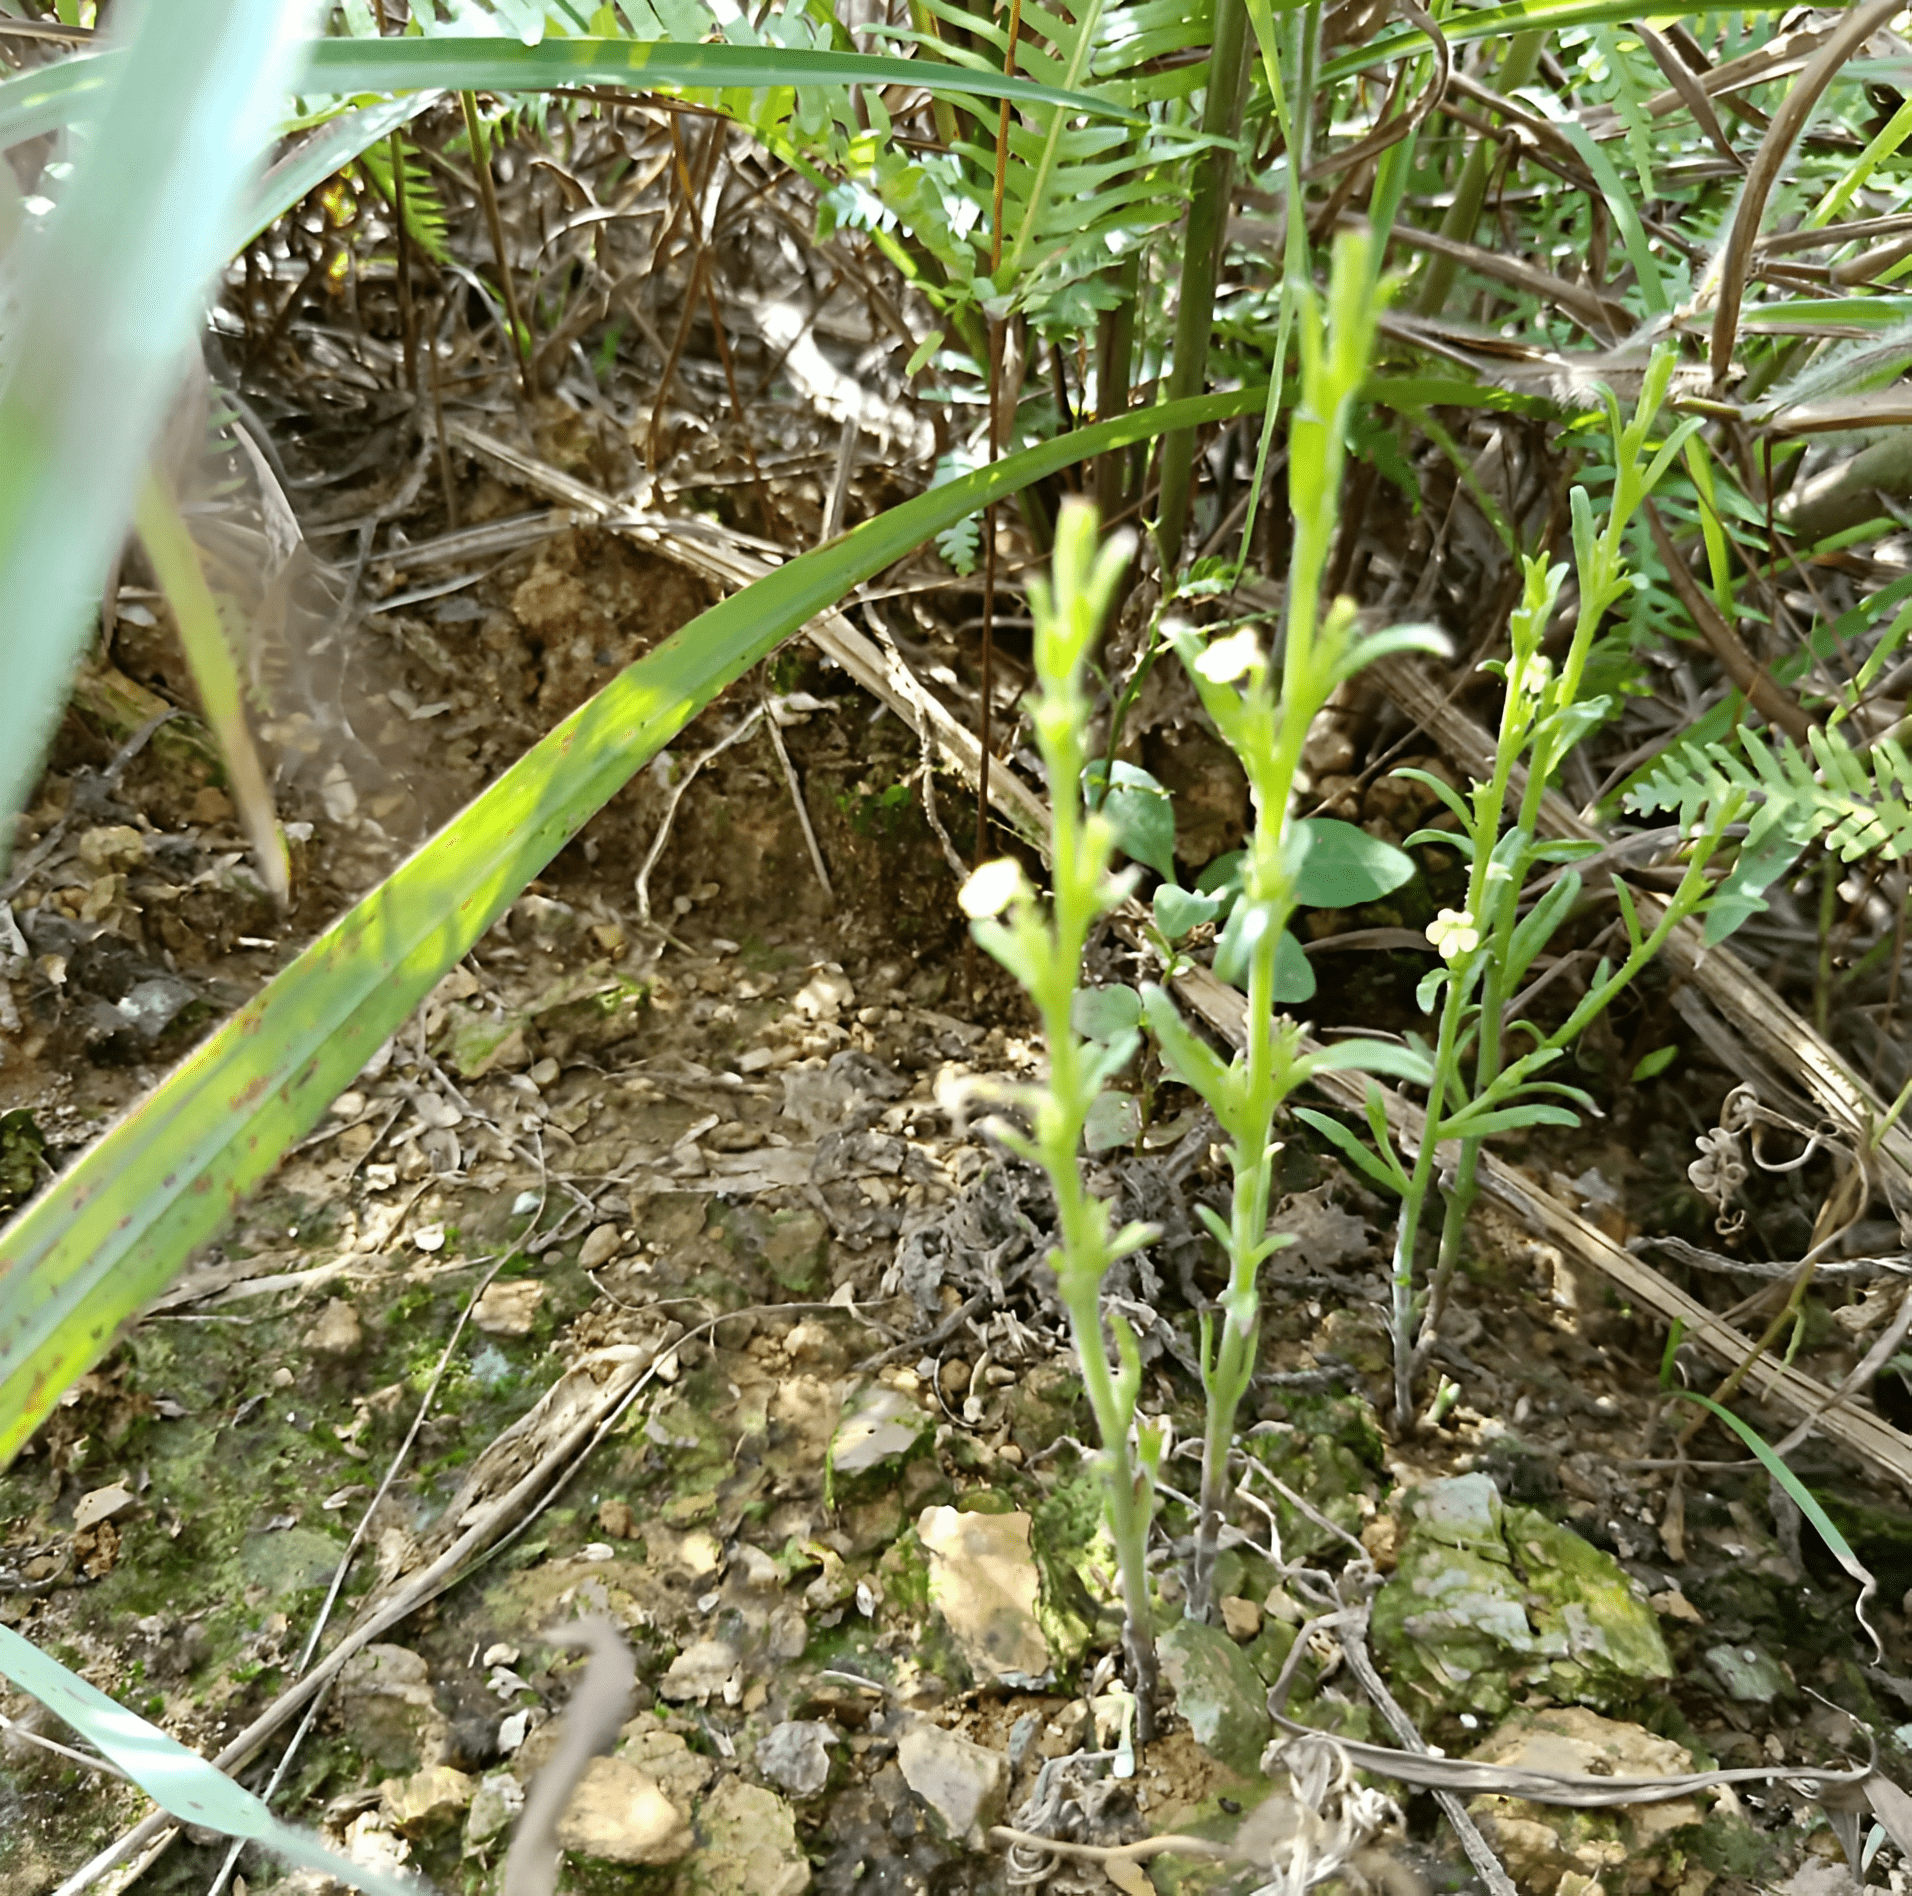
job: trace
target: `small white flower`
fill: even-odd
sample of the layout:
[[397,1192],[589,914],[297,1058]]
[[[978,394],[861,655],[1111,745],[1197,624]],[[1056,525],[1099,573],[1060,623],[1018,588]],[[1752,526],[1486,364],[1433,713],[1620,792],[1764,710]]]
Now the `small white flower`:
[[1444,908],[1426,928],[1427,938],[1445,960],[1452,962],[1478,948],[1480,941],[1478,928],[1470,911]]
[[1259,642],[1252,628],[1244,627],[1210,645],[1196,662],[1196,671],[1211,682],[1224,684],[1239,681],[1261,663],[1262,656]]
[[959,893],[959,904],[965,914],[975,919],[997,916],[1027,890],[1028,886],[1021,867],[1014,859],[1002,858],[982,864],[971,874]]

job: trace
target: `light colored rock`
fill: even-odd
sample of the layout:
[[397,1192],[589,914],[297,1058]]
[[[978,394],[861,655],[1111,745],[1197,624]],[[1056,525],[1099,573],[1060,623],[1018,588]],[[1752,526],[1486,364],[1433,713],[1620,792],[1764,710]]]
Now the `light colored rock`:
[[495,1280],[482,1294],[473,1310],[471,1321],[478,1329],[495,1336],[515,1338],[527,1335],[535,1325],[537,1312],[545,1294],[545,1284],[529,1277]]
[[1721,1643],[1708,1648],[1704,1655],[1708,1666],[1730,1696],[1745,1703],[1768,1704],[1791,1689],[1791,1679],[1776,1659],[1752,1646]]
[[452,1823],[472,1800],[477,1786],[470,1776],[445,1763],[427,1766],[403,1779],[387,1779],[380,1787],[380,1812],[392,1828],[408,1838],[418,1838]]
[[818,1720],[785,1721],[774,1726],[756,1746],[756,1760],[759,1771],[781,1789],[797,1797],[815,1796],[827,1782],[830,1766],[827,1745],[837,1736],[832,1727]]
[[143,839],[139,831],[126,824],[90,828],[81,835],[77,847],[78,858],[93,872],[128,870],[146,860]]
[[1844,1864],[1834,1864],[1822,1858],[1808,1858],[1784,1885],[1777,1887],[1776,1896],[1861,1896],[1861,1886]]
[[1230,1637],[1240,1641],[1251,1642],[1260,1634],[1263,1616],[1262,1608],[1254,1601],[1237,1596],[1226,1596],[1219,1603],[1224,1628]]
[[842,1010],[854,1003],[854,988],[838,964],[831,962],[820,967],[794,998],[794,1011],[812,1020],[834,1023]]
[[1266,1708],[1267,1688],[1244,1651],[1224,1630],[1185,1618],[1162,1636],[1159,1646],[1163,1673],[1175,1690],[1176,1704],[1198,1743],[1214,1758],[1245,1774],[1254,1770],[1272,1729]]
[[827,1473],[833,1482],[862,1476],[888,1463],[901,1464],[935,1428],[932,1418],[899,1389],[874,1383],[850,1396],[829,1447]]
[[1405,1493],[1397,1569],[1375,1599],[1372,1620],[1373,1647],[1392,1688],[1412,1716],[1463,1710],[1485,1720],[1502,1717],[1518,1697],[1537,1690],[1549,1698],[1601,1707],[1623,1704],[1671,1673],[1671,1663],[1657,1617],[1616,1560],[1532,1509],[1503,1503],[1493,1480],[1477,1472],[1424,1484]]
[[680,1809],[689,1809],[710,1783],[717,1767],[713,1760],[692,1750],[683,1736],[664,1727],[654,1713],[640,1713],[623,1727],[616,1753],[646,1772]]
[[768,1654],[774,1661],[789,1662],[801,1659],[808,1642],[808,1621],[802,1609],[789,1601],[775,1608],[770,1616],[768,1634]]
[[1052,1678],[1053,1659],[1038,1622],[1039,1576],[1031,1551],[1031,1518],[1025,1513],[960,1512],[952,1507],[925,1508],[917,1520],[917,1535],[929,1558],[929,1598],[951,1631],[978,1683],[1037,1690]]
[[948,1837],[980,1849],[986,1829],[1000,1819],[1008,1791],[1010,1772],[1006,1757],[925,1721],[914,1725],[899,1741],[896,1761],[909,1788],[926,1807]]
[[588,1271],[600,1267],[616,1255],[622,1246],[622,1233],[615,1224],[605,1223],[596,1226],[587,1234],[580,1248],[578,1262],[580,1267]]
[[355,1749],[391,1775],[401,1775],[442,1760],[449,1732],[434,1699],[427,1664],[419,1654],[401,1646],[380,1643],[367,1646],[342,1665],[334,1691],[334,1715]]
[[705,1843],[681,1877],[688,1896],[801,1896],[811,1885],[811,1867],[796,1834],[795,1816],[788,1804],[769,1790],[730,1775],[720,1782],[698,1812],[698,1828]]
[[347,1825],[344,1835],[345,1854],[354,1862],[394,1878],[403,1872],[410,1857],[410,1845],[392,1831],[377,1810],[365,1810]]
[[[1499,1795],[1474,1798],[1469,1807],[1519,1888],[1551,1893],[1576,1886],[1572,1879],[1596,1879],[1609,1894],[1650,1890],[1670,1872],[1675,1881],[1681,1861],[1673,1834],[1704,1821],[1708,1813],[1697,1797],[1593,1810],[1558,1808]],[[1692,1759],[1682,1747],[1637,1725],[1612,1721],[1578,1705],[1513,1713],[1470,1757],[1476,1761],[1579,1776],[1665,1776],[1691,1771]]]
[[727,1641],[706,1639],[694,1643],[680,1652],[658,1686],[659,1695],[676,1703],[695,1699],[701,1703],[720,1693],[738,1671],[739,1653]]
[[655,1865],[676,1862],[690,1852],[695,1839],[688,1819],[673,1805],[650,1775],[624,1758],[599,1756],[590,1761],[558,1824],[558,1842],[565,1851],[603,1861],[632,1865]]
[[771,1555],[746,1542],[739,1542],[733,1550],[732,1569],[747,1590],[775,1593],[782,1585],[782,1572]]
[[361,1322],[354,1306],[344,1299],[332,1298],[324,1305],[305,1334],[304,1345],[316,1355],[341,1358],[357,1354],[363,1346],[363,1331]]
[[474,1790],[466,1817],[464,1832],[465,1852],[470,1854],[504,1832],[523,1808],[524,1789],[510,1771],[495,1771],[479,1780]]

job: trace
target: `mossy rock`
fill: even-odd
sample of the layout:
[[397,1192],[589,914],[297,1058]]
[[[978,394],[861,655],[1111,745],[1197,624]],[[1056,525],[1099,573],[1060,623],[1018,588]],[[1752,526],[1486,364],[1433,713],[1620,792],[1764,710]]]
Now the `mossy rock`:
[[1398,1569],[1375,1599],[1372,1638],[1394,1688],[1415,1715],[1463,1713],[1498,1720],[1519,1696],[1534,1694],[1604,1710],[1624,1707],[1671,1673],[1671,1663],[1657,1620],[1614,1559],[1533,1510],[1505,1505],[1491,1479],[1479,1473],[1429,1483],[1406,1496]]

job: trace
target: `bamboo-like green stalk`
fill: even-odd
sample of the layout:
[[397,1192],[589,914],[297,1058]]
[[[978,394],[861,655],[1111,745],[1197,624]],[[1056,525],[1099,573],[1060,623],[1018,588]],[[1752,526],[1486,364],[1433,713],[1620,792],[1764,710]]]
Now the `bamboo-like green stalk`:
[[[1237,145],[1250,74],[1247,0],[1215,0],[1215,25],[1201,129],[1216,142],[1199,154],[1184,232],[1183,260],[1167,394],[1171,401],[1199,393],[1205,383],[1213,322],[1214,294],[1226,232]],[[1196,443],[1192,430],[1164,437],[1161,453],[1160,503],[1155,536],[1165,570],[1177,566],[1186,525]]]
[[[1454,242],[1471,242],[1483,206],[1496,146],[1485,138],[1472,138],[1456,184],[1454,195],[1440,226],[1441,237]],[[1515,34],[1493,82],[1502,94],[1511,93],[1531,80],[1549,35],[1534,31]],[[1416,305],[1418,313],[1427,317],[1439,316],[1451,291],[1459,264],[1449,255],[1432,256]]]

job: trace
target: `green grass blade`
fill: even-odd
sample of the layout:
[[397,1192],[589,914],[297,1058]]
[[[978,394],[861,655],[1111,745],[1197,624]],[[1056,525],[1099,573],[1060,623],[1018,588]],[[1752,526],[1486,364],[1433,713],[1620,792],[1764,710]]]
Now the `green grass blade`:
[[1855,1616],[1873,1641],[1882,1659],[1883,1646],[1867,1615],[1867,1608],[1879,1585],[1813,1494],[1761,1435],[1735,1414],[1711,1398],[1690,1390],[1676,1389],[1670,1393],[1697,1404],[1738,1435],[1759,1462],[1805,1516],[1842,1569],[1861,1587],[1861,1596],[1855,1606]]
[[5,149],[95,115],[126,62],[124,52],[112,51],[68,58],[0,82],[0,149]]
[[306,195],[391,132],[402,128],[437,101],[437,92],[417,92],[342,112],[273,165],[247,195],[240,209],[227,247],[230,254],[241,250]]
[[[1778,14],[1787,10],[1780,0],[1756,0],[1752,5],[1672,5],[1660,0],[1642,6],[1638,0],[1505,0],[1502,4],[1446,13],[1439,24],[1450,47],[1526,32],[1549,32],[1625,23],[1635,20],[1691,23],[1719,13]],[[1418,28],[1374,38],[1326,63],[1323,78],[1332,85],[1354,74],[1427,51],[1431,42]]]
[[187,526],[170,491],[157,473],[148,473],[135,508],[139,535],[169,609],[207,722],[218,745],[261,878],[276,901],[283,905],[290,894],[289,866],[266,773],[245,715],[243,685],[215,599]]
[[631,666],[547,735],[436,836],[216,1031],[0,1235],[0,1467],[11,1458],[71,1381],[108,1349],[118,1328],[157,1294],[287,1148],[312,1125],[431,988],[603,804],[721,690],[849,591],[957,521],[1063,467],[1159,434],[1260,410],[1266,390],[1251,388],[1143,410],[1061,436],[919,496],[806,555],[706,612]]
[[118,1704],[12,1630],[0,1626],[0,1670],[84,1736],[173,1817],[233,1837],[246,1838],[300,1866],[313,1868],[377,1896],[421,1896],[418,1882],[356,1863],[329,1850],[319,1839],[278,1820],[263,1801],[164,1732]]
[[914,58],[767,47],[613,39],[548,39],[533,48],[507,38],[447,37],[317,41],[310,44],[303,84],[312,93],[350,94],[435,88],[451,91],[533,91],[565,86],[696,87],[912,86],[943,93],[1053,106],[1096,117],[1131,116],[1100,97],[997,73]]
[[140,470],[200,321],[207,282],[225,259],[234,209],[283,105],[306,8],[236,0],[171,0],[136,15],[143,27],[87,109],[98,119],[68,189],[24,259],[20,309],[0,398],[0,666],[9,687],[0,705],[0,863],[10,848],[14,817],[35,778],[47,736],[58,724],[69,676],[84,639],[101,578],[124,532]]
[[1649,314],[1664,315],[1670,307],[1661,273],[1636,207],[1610,158],[1577,121],[1568,121],[1560,127],[1587,165],[1618,227]]

